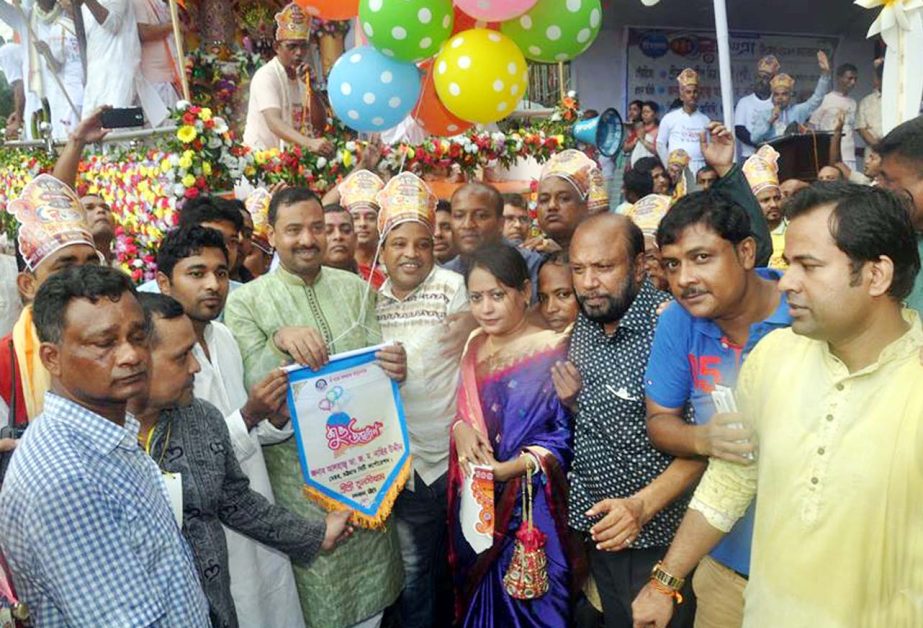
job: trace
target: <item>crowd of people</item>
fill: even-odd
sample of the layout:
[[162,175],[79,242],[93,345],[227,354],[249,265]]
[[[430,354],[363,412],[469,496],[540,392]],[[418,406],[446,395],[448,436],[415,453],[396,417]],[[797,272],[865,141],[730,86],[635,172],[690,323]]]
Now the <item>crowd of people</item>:
[[[19,221],[15,261],[3,260],[5,335],[0,341],[0,567],[0,600],[22,601],[36,626],[459,626],[698,627],[780,626],[910,628],[923,625],[923,393],[910,384],[923,374],[923,235],[923,116],[883,134],[872,102],[846,103],[858,71],[840,66],[832,93],[829,60],[820,52],[821,79],[808,102],[792,103],[793,81],[772,57],[761,60],[754,92],[740,102],[733,130],[698,113],[698,77],[690,68],[677,76],[681,105],[658,122],[657,103],[635,103],[621,198],[610,198],[601,166],[582,150],[559,151],[544,164],[533,199],[502,193],[485,180],[462,183],[443,201],[415,173],[384,174],[375,142],[368,144],[354,170],[322,197],[300,186],[251,187],[240,200],[204,195],[185,203],[156,255],[156,279],[137,288],[113,261],[114,218],[106,199],[74,193],[80,155],[103,136],[99,110],[76,123],[52,173],[37,176],[7,208]],[[400,387],[413,470],[381,530],[358,527],[349,510],[327,511],[306,496],[287,395],[289,364],[321,369],[333,355],[381,344],[375,363]],[[326,139],[300,135],[286,110],[297,98],[271,93],[301,61],[301,19],[290,6],[280,20],[277,59],[253,110],[274,138],[325,148]],[[780,155],[763,141],[811,120],[835,133],[829,171],[813,181],[780,180]],[[492,471],[494,532],[488,548],[478,552],[469,542],[460,513],[464,484],[476,466]],[[855,131],[868,143],[860,174],[850,139]],[[523,553],[535,560],[524,576]]]
[[182,63],[178,60],[169,6],[158,0],[82,0],[76,3],[71,0],[3,0],[0,4],[0,19],[15,32],[16,38],[0,46],[0,69],[13,90],[14,107],[6,122],[6,139],[34,139],[42,136],[44,122],[55,140],[65,141],[82,118],[89,117],[102,105],[118,108],[140,106],[149,125],[159,127],[180,98]]

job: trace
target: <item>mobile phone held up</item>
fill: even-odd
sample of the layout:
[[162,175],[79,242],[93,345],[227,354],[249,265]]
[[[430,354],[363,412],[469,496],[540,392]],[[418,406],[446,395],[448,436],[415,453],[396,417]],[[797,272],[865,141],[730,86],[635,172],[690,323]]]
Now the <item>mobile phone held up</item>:
[[142,108],[138,107],[131,108],[115,108],[104,110],[101,114],[101,124],[103,128],[108,129],[138,127],[144,126],[144,117]]

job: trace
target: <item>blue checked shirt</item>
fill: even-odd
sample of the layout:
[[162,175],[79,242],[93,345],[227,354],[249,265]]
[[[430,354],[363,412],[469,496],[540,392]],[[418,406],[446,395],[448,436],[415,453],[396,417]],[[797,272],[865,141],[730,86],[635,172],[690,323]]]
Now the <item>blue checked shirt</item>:
[[20,597],[30,607],[35,624],[43,627],[72,626],[180,626],[192,628],[209,626],[208,607],[194,568],[191,553],[176,524],[157,464],[137,445],[139,423],[129,415],[122,427],[68,400],[49,392],[45,398],[44,413],[29,426],[13,457],[0,494],[0,543],[10,566]]

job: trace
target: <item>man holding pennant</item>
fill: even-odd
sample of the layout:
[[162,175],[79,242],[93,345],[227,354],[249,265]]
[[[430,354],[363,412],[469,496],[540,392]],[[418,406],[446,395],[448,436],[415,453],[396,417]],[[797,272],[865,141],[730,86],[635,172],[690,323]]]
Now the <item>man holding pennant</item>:
[[[353,273],[322,266],[326,242],[324,212],[317,197],[307,188],[286,188],[274,194],[268,212],[270,242],[279,255],[280,267],[235,291],[228,300],[225,321],[237,340],[244,362],[246,386],[251,387],[280,365],[296,362],[317,371],[327,364],[331,354],[361,349],[381,343],[381,332],[375,316],[375,293]],[[333,555],[320,556],[310,567],[293,569],[307,626],[347,626],[371,620],[398,597],[403,584],[397,535],[389,520],[383,517],[381,530],[360,530]],[[326,512],[305,497],[305,483],[294,438],[263,449],[276,502],[308,518],[322,519]],[[393,379],[401,382],[406,374],[406,355],[400,344],[381,349],[376,355],[379,366]]]

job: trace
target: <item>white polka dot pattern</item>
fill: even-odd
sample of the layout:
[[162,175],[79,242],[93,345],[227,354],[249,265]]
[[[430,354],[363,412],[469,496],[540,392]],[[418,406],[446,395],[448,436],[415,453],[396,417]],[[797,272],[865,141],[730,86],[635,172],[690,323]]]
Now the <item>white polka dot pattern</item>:
[[601,0],[539,0],[530,10],[516,19],[507,21],[501,25],[501,31],[514,40],[530,60],[545,63],[571,60],[584,52],[595,40],[600,30],[602,13]]
[[[644,377],[656,327],[658,306],[669,299],[669,295],[655,289],[646,281],[612,336],[607,336],[600,325],[580,315],[573,331],[570,356],[583,378],[583,388],[578,397],[578,410],[575,420],[575,455],[570,475],[569,526],[586,532],[595,523],[582,514],[603,498],[627,498],[647,486],[669,466],[673,458],[654,448],[647,436]],[[680,499],[661,511],[644,527],[631,547],[637,548],[669,546],[686,508],[687,500]]]
[[403,61],[417,62],[435,55],[446,40],[451,36],[454,19],[454,13],[451,0],[361,0],[359,4],[359,21],[370,43],[386,55]]

